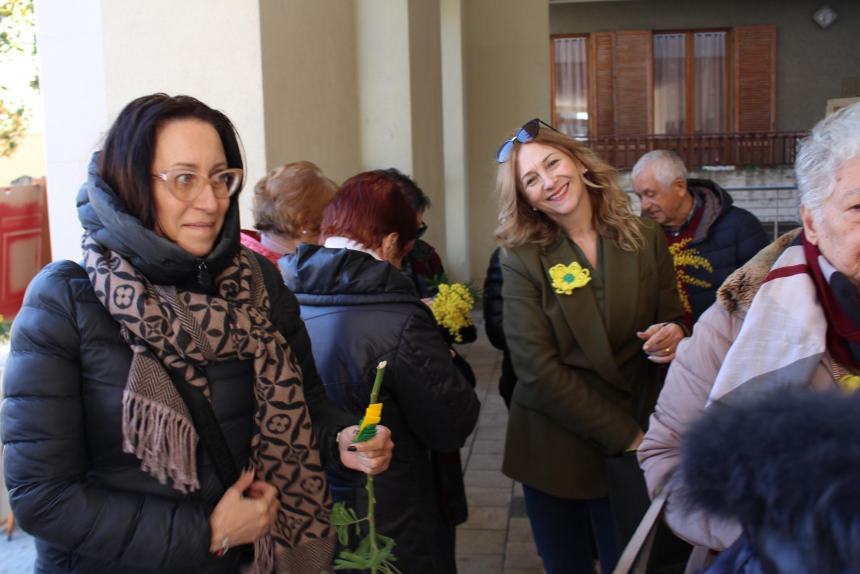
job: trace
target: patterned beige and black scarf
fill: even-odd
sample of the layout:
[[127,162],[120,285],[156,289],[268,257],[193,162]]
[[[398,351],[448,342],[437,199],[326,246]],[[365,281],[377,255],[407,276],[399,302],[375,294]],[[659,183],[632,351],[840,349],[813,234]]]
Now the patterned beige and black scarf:
[[136,454],[144,471],[184,493],[199,488],[196,466],[197,435],[188,410],[167,371],[190,382],[210,397],[204,366],[215,362],[239,359],[253,360],[256,379],[254,389],[257,405],[251,459],[258,477],[278,488],[280,508],[270,534],[256,543],[253,571],[263,573],[277,572],[316,573],[329,567],[334,551],[334,538],[329,525],[330,499],[303,392],[301,372],[285,339],[269,321],[269,299],[258,262],[250,251],[243,247],[216,280],[218,295],[212,296],[180,290],[170,286],[154,285],[125,259],[97,243],[87,234],[83,241],[84,265],[98,298],[121,327],[121,332],[134,353],[123,399],[123,421],[124,451]]

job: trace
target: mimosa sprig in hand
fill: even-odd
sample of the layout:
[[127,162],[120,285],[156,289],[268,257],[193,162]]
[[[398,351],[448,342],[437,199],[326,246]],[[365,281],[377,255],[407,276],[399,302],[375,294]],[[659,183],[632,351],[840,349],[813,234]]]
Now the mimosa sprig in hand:
[[[397,560],[392,553],[394,540],[376,532],[374,481],[373,477],[368,475],[366,479],[366,488],[368,500],[367,516],[359,519],[354,510],[347,508],[343,502],[334,504],[331,516],[331,523],[335,530],[341,545],[348,544],[350,527],[354,527],[356,536],[361,532],[361,523],[366,522],[368,526],[368,534],[359,544],[355,550],[342,550],[334,563],[334,570],[354,569],[367,570],[374,574],[399,574],[400,572],[392,563]],[[386,364],[384,360],[378,364],[369,404],[364,416],[360,422],[358,431],[352,442],[355,443],[367,441],[376,435],[376,425],[381,421],[382,403],[377,402]]]
[[461,283],[447,284],[442,282],[438,286],[438,293],[433,300],[431,307],[434,316],[439,324],[447,329],[456,342],[462,342],[461,330],[473,324],[471,313],[475,299],[468,286]]

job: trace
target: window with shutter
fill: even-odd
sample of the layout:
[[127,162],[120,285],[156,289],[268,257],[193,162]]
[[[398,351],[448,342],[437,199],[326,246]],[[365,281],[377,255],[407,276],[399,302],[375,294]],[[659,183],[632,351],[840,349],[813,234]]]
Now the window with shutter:
[[[769,132],[775,129],[775,71],[776,29],[771,25],[738,27],[733,29],[697,30],[652,33],[648,30],[614,31],[552,37],[553,86],[552,119],[560,130],[576,137],[598,137],[655,134],[713,134],[728,131],[731,124],[735,132]],[[729,77],[733,80],[729,90]]]
[[591,68],[594,88],[590,92],[590,116],[591,120],[590,125],[592,135],[612,135],[614,128],[613,83],[613,32],[599,32],[591,35],[591,51],[593,55]]
[[557,36],[552,39],[551,49],[553,65],[551,69],[552,79],[552,122],[556,129],[573,137],[583,138],[588,136],[589,113],[588,115],[587,47],[588,39],[584,36]]
[[728,129],[727,64],[727,32],[723,30],[707,31],[656,32],[653,37],[654,51],[654,134],[721,133]]
[[734,131],[739,132],[774,132],[776,115],[775,105],[776,55],[776,27],[771,25],[738,27],[733,30],[734,82]]
[[653,102],[652,89],[653,84],[652,73],[652,44],[651,31],[647,30],[615,31],[613,78],[614,108],[614,135],[635,135],[651,133],[652,129]]

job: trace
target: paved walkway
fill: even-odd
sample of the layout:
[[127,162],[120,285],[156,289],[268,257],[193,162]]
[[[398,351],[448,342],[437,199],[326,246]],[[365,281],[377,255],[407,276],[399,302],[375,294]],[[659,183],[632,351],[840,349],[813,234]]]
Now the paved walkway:
[[477,390],[482,403],[478,426],[462,450],[470,519],[458,527],[457,535],[458,567],[459,574],[542,574],[542,564],[534,545],[525,509],[521,486],[502,474],[501,469],[507,418],[507,410],[497,390],[497,383],[501,366],[501,354],[490,345],[483,331],[482,325],[478,325],[479,339],[474,343],[458,348],[473,367],[478,381]]
[[[468,359],[476,374],[478,382],[477,389],[482,405],[478,426],[461,452],[465,467],[465,481],[470,509],[470,520],[458,528],[457,540],[459,574],[541,574],[543,570],[532,540],[530,528],[526,517],[521,487],[501,473],[501,466],[507,416],[507,410],[497,391],[501,354],[491,347],[479,324],[479,339],[474,343],[460,347],[462,354]],[[10,541],[0,538],[0,574],[19,574],[32,571],[34,552],[32,538],[17,529]]]

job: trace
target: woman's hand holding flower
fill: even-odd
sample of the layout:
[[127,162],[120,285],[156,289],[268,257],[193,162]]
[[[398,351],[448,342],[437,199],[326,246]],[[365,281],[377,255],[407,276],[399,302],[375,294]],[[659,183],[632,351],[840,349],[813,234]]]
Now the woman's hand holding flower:
[[358,424],[340,430],[337,437],[341,463],[346,467],[370,475],[377,475],[388,469],[392,456],[394,444],[391,438],[390,429],[383,425],[376,425],[376,436],[363,442],[353,443],[352,441],[358,430]]

